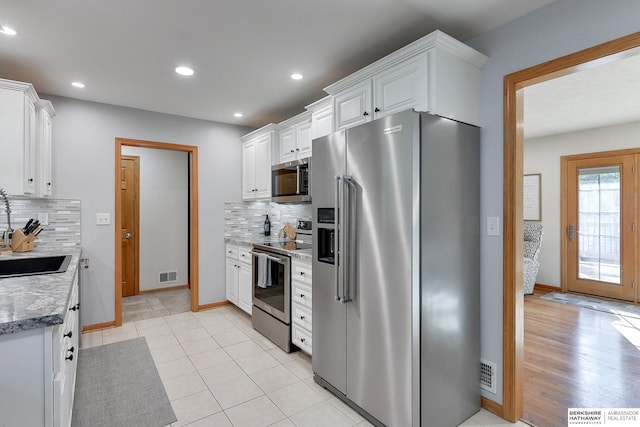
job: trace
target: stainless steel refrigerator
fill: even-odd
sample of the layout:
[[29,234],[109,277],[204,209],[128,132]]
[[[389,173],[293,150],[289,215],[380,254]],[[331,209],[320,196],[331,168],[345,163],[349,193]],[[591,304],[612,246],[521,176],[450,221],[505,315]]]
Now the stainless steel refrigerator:
[[458,425],[480,409],[479,174],[479,128],[424,113],[406,111],[313,140],[313,261],[312,362],[315,381],[330,390],[376,425],[399,427],[415,426],[450,427]]

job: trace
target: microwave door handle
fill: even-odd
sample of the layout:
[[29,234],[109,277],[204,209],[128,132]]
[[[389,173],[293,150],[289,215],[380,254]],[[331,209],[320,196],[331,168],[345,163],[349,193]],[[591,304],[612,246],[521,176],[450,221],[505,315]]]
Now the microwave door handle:
[[296,180],[296,195],[300,195],[300,186],[302,177],[301,176],[300,169],[300,165],[296,166],[296,175],[297,179]]
[[334,242],[335,240],[334,255],[334,260],[335,300],[340,302],[340,255],[339,236],[340,222],[339,218],[340,208],[339,209],[340,201],[340,192],[341,176],[335,176],[335,188],[334,211],[335,233]]

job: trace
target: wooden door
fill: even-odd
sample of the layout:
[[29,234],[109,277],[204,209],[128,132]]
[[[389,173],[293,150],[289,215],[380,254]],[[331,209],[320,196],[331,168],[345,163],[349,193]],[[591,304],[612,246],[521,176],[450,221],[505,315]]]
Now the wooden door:
[[635,259],[635,193],[634,154],[620,154],[608,156],[575,156],[565,164],[567,176],[565,193],[567,197],[566,229],[567,290],[630,301],[634,301]]
[[133,296],[139,294],[138,272],[139,264],[139,238],[138,234],[139,212],[139,157],[135,156],[121,156],[121,180],[120,184],[121,210],[120,214],[121,220],[121,232],[122,258],[121,262],[122,270],[122,296]]

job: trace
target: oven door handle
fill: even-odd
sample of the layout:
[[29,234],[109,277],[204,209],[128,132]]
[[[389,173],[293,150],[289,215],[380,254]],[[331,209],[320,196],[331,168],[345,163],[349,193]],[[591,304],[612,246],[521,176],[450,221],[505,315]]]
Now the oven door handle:
[[286,262],[287,260],[283,258],[274,257],[268,254],[264,253],[260,253],[251,251],[250,253],[255,256],[264,256],[268,258],[268,259],[279,263],[280,264],[286,264]]

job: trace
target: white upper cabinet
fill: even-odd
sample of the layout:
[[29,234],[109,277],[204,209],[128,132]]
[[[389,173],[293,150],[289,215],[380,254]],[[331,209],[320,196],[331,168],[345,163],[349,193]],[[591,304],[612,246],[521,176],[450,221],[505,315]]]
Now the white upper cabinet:
[[271,197],[271,175],[272,153],[272,142],[275,136],[276,125],[271,124],[242,137],[243,147],[242,158],[243,196],[243,200],[262,199]]
[[7,193],[13,195],[35,195],[37,190],[36,183],[37,163],[36,142],[36,118],[35,105],[38,100],[38,96],[31,84],[0,79],[0,124],[2,144],[2,155],[0,155],[0,187],[4,188]]
[[311,112],[311,140],[331,134],[333,131],[333,106],[331,96],[328,96],[304,108]]
[[8,194],[15,195],[42,196],[51,196],[52,189],[51,170],[51,141],[52,117],[56,114],[50,101],[40,100],[32,85],[28,83],[0,79],[0,128],[2,135],[2,153],[0,157],[0,187],[4,188]]
[[52,170],[51,166],[52,140],[52,117],[56,114],[50,101],[46,100],[40,100],[36,105],[36,136],[37,158],[37,194],[49,198],[52,194]]
[[279,154],[278,161],[274,162],[275,164],[279,163],[283,163],[308,157],[312,155],[311,144],[311,129],[312,125],[311,118],[311,113],[305,112],[278,124],[279,134]]
[[324,89],[333,97],[334,130],[340,130],[400,111],[411,108],[475,125],[480,125],[480,97],[481,69],[489,58],[440,31],[435,31],[339,81]]
[[335,127],[336,131],[370,121],[373,115],[372,110],[372,85],[370,79],[356,84],[336,94],[333,101]]

